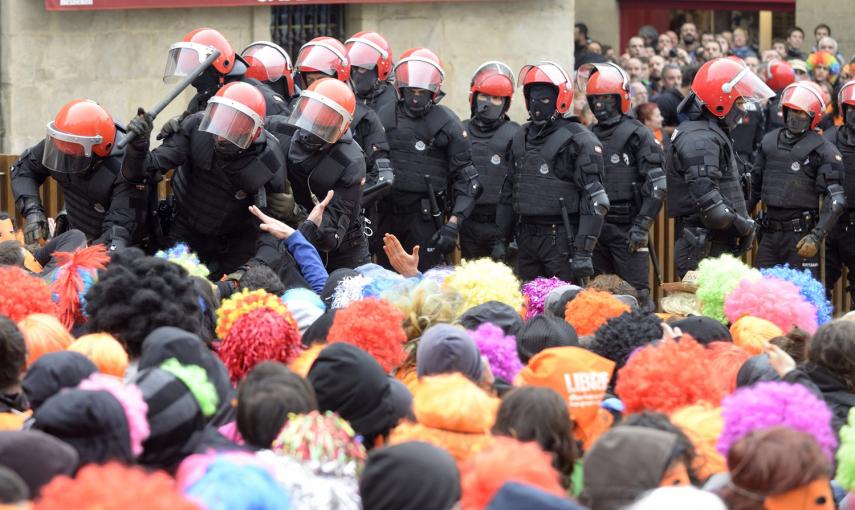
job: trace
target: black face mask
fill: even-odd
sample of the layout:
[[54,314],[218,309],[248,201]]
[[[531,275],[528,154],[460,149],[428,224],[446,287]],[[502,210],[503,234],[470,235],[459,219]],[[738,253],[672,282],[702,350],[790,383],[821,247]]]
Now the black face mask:
[[351,74],[351,78],[355,94],[358,96],[363,97],[368,96],[375,88],[378,82],[378,73],[376,68],[368,70],[365,72],[357,72],[355,69]]
[[476,99],[473,106],[474,111],[473,113],[473,117],[477,118],[485,123],[491,123],[499,119],[503,116],[505,109],[505,104],[496,105],[488,101],[479,101]]
[[811,121],[810,117],[804,117],[797,115],[789,115],[785,110],[786,123],[786,127],[789,132],[794,135],[800,135],[804,133],[809,129]]
[[229,141],[224,139],[225,140],[218,140],[215,142],[214,149],[217,154],[225,159],[233,158],[239,155],[243,150],[239,147],[233,143]]
[[855,127],[855,107],[845,107],[845,124],[851,127]]
[[325,144],[324,140],[313,133],[300,129],[294,134],[294,138],[307,152],[316,152],[322,149]]
[[423,91],[423,93],[417,96],[412,88],[404,88],[402,92],[404,99],[404,104],[409,111],[413,113],[420,114],[426,112],[432,101],[431,93],[427,91]]
[[212,67],[208,67],[201,75],[191,82],[191,85],[196,89],[198,93],[205,95],[213,95],[220,86],[220,76]]
[[740,122],[745,112],[744,110],[738,108],[734,105],[731,109],[729,113],[722,119],[726,127],[730,130],[734,129]]
[[588,96],[588,102],[591,110],[598,122],[602,123],[618,116],[620,112],[618,110],[618,97],[614,95],[596,95],[594,96]]
[[533,123],[542,125],[550,121],[557,114],[556,105],[558,94],[554,86],[543,84],[536,84],[531,86],[527,92],[528,102],[528,112]]

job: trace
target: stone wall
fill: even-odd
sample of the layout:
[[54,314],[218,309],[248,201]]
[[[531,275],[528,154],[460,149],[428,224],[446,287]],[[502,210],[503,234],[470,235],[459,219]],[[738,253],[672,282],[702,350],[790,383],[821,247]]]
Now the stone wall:
[[796,0],[796,24],[805,31],[805,42],[802,51],[809,52],[815,41],[813,34],[814,27],[819,24],[824,23],[830,26],[833,38],[838,42],[840,52],[847,61],[855,54],[855,32],[852,31],[852,27],[855,22],[855,4],[849,0]]

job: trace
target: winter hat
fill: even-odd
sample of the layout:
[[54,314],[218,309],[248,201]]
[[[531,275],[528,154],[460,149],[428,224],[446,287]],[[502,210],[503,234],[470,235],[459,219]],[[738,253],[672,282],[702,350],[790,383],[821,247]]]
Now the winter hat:
[[61,351],[44,355],[32,365],[28,369],[22,382],[23,390],[27,397],[33,410],[37,410],[46,400],[64,388],[74,388],[93,373],[98,371],[96,365],[81,353],[66,351]]
[[728,322],[724,309],[725,298],[736,288],[740,281],[744,279],[755,280],[760,278],[760,272],[751,268],[738,259],[729,254],[725,254],[715,258],[707,258],[701,261],[698,268],[698,288],[696,295],[700,302],[703,315],[711,317],[724,324]]
[[361,276],[360,273],[353,269],[347,268],[333,270],[326,281],[320,294],[321,299],[326,305],[327,309],[331,309],[333,297],[339,284],[346,278]]
[[497,301],[507,304],[515,310],[523,310],[523,298],[520,290],[520,283],[509,266],[486,258],[475,260],[463,261],[445,281],[445,285],[458,291],[463,298],[462,310],[467,310],[475,306],[492,301]]
[[78,249],[73,252],[56,252],[51,255],[56,259],[58,266],[49,277],[50,289],[57,304],[58,315],[64,327],[70,330],[74,325],[84,319],[85,295],[97,279],[97,274],[99,270],[105,269],[110,258],[104,245],[98,244],[92,246]]
[[568,404],[570,414],[577,427],[573,435],[583,442],[586,448],[591,446],[598,437],[612,425],[613,418],[609,412],[601,408],[615,366],[613,362],[580,347],[571,346],[546,349],[534,356],[518,375],[515,385],[525,385],[550,388],[558,393]]
[[618,369],[622,368],[631,354],[637,349],[662,338],[663,332],[660,319],[654,314],[637,311],[625,313],[610,319],[597,329],[592,343],[587,347],[593,352],[615,362]]
[[741,317],[731,325],[730,330],[734,344],[746,350],[748,353],[756,355],[761,354],[771,339],[780,336],[784,334],[783,330],[770,321],[749,315]]
[[164,259],[174,263],[184,268],[190,276],[196,276],[207,279],[210,274],[209,269],[200,260],[197,254],[191,250],[187,244],[183,243],[178,243],[167,250],[161,250],[155,253],[155,257]]
[[363,510],[402,510],[451,509],[461,498],[460,475],[454,460],[449,454],[441,449],[426,443],[418,442],[409,442],[377,449],[369,454],[359,482],[359,488]]
[[219,456],[212,462],[199,480],[185,490],[186,496],[202,505],[206,510],[288,510],[290,506],[289,498],[270,472],[259,464],[247,462],[237,462],[229,456]]
[[0,267],[0,309],[0,314],[5,315],[15,322],[20,321],[31,314],[38,313],[57,315],[57,308],[53,301],[48,286],[43,280],[28,274],[20,268],[12,266]]
[[509,382],[514,380],[517,374],[522,368],[522,364],[517,353],[516,338],[512,336],[506,336],[501,328],[491,323],[485,323],[479,326],[477,330],[469,332],[482,356],[488,360],[492,373],[497,377]]
[[403,316],[399,310],[384,300],[368,298],[354,302],[345,308],[337,311],[327,337],[329,344],[341,342],[357,346],[372,355],[380,364],[387,374],[401,365],[405,359],[404,344],[407,338],[402,326]]
[[738,372],[736,382],[738,388],[750,386],[758,382],[780,381],[781,379],[779,375],[770,362],[767,354],[762,354],[751,357],[743,363]]
[[834,478],[843,488],[849,492],[855,491],[855,409],[850,409],[847,424],[842,427],[839,434],[840,442],[840,446],[836,452],[837,466],[836,474]]
[[625,366],[619,370],[615,390],[625,407],[625,412],[629,414],[646,410],[669,413],[681,407],[702,402],[707,402],[717,406],[723,394],[712,378],[712,366],[705,348],[696,342],[689,335],[685,335],[678,341],[669,340],[644,347],[631,356]]
[[101,510],[199,510],[198,506],[180,494],[172,478],[165,473],[158,471],[150,473],[141,468],[125,466],[114,462],[103,465],[90,465],[82,467],[75,477],[59,476],[53,479],[42,491],[42,496],[35,504],[35,510],[64,510],[74,508],[97,508]]
[[833,459],[833,454],[838,442],[831,425],[832,414],[825,402],[813,395],[808,389],[801,385],[782,382],[762,382],[739,390],[722,401],[723,430],[718,445],[718,451],[726,456],[731,446],[751,432],[776,426],[786,426],[812,435],[829,459]]
[[69,351],[79,352],[94,362],[99,371],[108,375],[123,379],[129,362],[128,355],[122,346],[112,335],[105,333],[95,333],[82,336],[73,342],[68,348]]
[[450,453],[458,462],[462,462],[490,444],[492,440],[489,432],[494,422],[499,401],[489,396],[471,381],[460,374],[455,373],[427,377],[421,380],[415,391],[413,407],[417,423],[402,423],[392,431],[389,442],[394,444],[412,441],[423,441],[444,449]]
[[482,376],[482,367],[481,356],[476,344],[465,330],[459,327],[446,324],[441,324],[432,327],[425,332],[418,344],[416,357],[418,378],[440,374],[458,372],[464,375],[476,383],[480,383]]
[[554,495],[529,485],[512,481],[505,483],[492,499],[486,510],[517,510],[523,508],[536,508],[540,510],[583,510],[582,508],[567,498]]
[[607,292],[593,289],[584,289],[573,300],[568,303],[564,317],[566,321],[572,325],[578,335],[583,336],[593,335],[599,327],[603,325],[608,320],[630,311],[630,307],[618,300],[611,294]]
[[669,323],[672,328],[679,328],[681,332],[690,334],[696,341],[704,345],[714,342],[729,342],[733,341],[731,335],[726,326],[719,321],[707,316],[692,316]]
[[713,342],[707,345],[707,352],[711,365],[712,372],[711,373],[713,379],[721,390],[723,395],[730,394],[734,392],[737,386],[737,376],[743,364],[751,358],[751,354],[744,349],[730,342]]
[[559,473],[553,468],[551,456],[545,452],[534,442],[522,442],[506,437],[495,437],[491,445],[469,459],[461,466],[462,510],[482,510],[487,508],[491,501],[505,483],[512,481],[535,487],[549,494],[561,497],[564,493],[559,481]]
[[695,469],[702,481],[717,473],[723,473],[727,471],[726,459],[717,451],[717,444],[723,428],[723,420],[720,407],[714,407],[708,404],[697,404],[680,408],[670,415],[671,422],[682,430],[691,441],[697,454]]
[[0,465],[10,469],[23,479],[26,484],[33,499],[37,498],[43,486],[59,475],[72,475],[78,467],[78,456],[76,450],[66,443],[52,436],[37,430],[25,430],[23,431],[0,431]]
[[831,320],[831,315],[833,311],[832,304],[828,301],[824,285],[814,278],[810,270],[804,269],[800,271],[792,268],[785,264],[782,266],[775,266],[771,268],[766,268],[759,270],[764,277],[770,277],[790,282],[798,287],[800,295],[809,303],[815,306],[817,310],[817,324],[821,326]]
[[797,286],[790,282],[769,277],[754,280],[750,279],[742,280],[726,298],[724,308],[728,320],[732,323],[747,315],[765,319],[775,324],[783,331],[788,331],[795,326],[812,334],[817,330],[817,310],[815,306],[807,302],[801,295]]
[[544,303],[544,312],[554,317],[564,318],[566,307],[568,303],[578,295],[582,288],[576,285],[571,284],[567,284],[562,286],[552,289],[547,296]]
[[74,340],[67,330],[59,321],[55,315],[36,313],[30,315],[19,321],[17,325],[26,342],[27,350],[27,366],[31,365],[44,354],[65,350]]
[[326,307],[324,303],[319,296],[309,289],[301,288],[294,288],[286,291],[281,297],[281,299],[291,313],[297,323],[301,336],[305,333],[308,328],[320,317],[324,314]]
[[527,320],[537,315],[544,313],[546,299],[552,290],[559,288],[563,289],[569,284],[555,277],[549,278],[539,277],[524,284],[522,288],[522,292],[526,303],[526,312],[525,319]]
[[530,359],[538,353],[546,349],[555,347],[578,346],[579,344],[576,332],[572,326],[562,319],[546,315],[531,317],[520,330],[516,338],[517,352],[522,363],[528,363]]
[[468,330],[475,330],[483,323],[488,322],[500,327],[504,331],[506,335],[517,335],[525,323],[519,313],[509,305],[496,301],[488,301],[488,302],[478,305],[467,310],[459,317],[458,321],[462,326]]

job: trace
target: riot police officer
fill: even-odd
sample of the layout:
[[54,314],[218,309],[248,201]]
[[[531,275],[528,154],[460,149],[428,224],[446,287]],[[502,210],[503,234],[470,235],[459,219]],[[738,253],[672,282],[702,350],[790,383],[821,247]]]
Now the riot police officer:
[[[757,103],[744,103],[745,112],[731,131],[731,135],[737,156],[737,162],[742,180],[743,189],[746,198],[746,202],[750,202],[751,186],[751,173],[754,161],[754,157],[766,132],[766,113],[764,105]],[[743,64],[743,60],[735,56],[730,56],[729,58]]]
[[[456,247],[460,225],[469,215],[481,190],[477,172],[472,163],[468,134],[457,116],[449,109],[437,103],[443,94],[441,90],[445,74],[440,60],[430,49],[416,48],[403,53],[395,69],[395,86],[399,99],[396,103],[386,105],[379,113],[391,147],[390,156],[395,173],[393,191],[380,201],[380,232],[394,234],[409,253],[416,244],[421,246],[419,269],[423,271],[437,265]],[[385,254],[379,253],[381,261],[388,266]],[[448,213],[447,221],[443,222],[444,211]]]
[[582,281],[594,273],[592,257],[609,205],[603,184],[603,149],[596,137],[575,119],[563,117],[572,107],[573,85],[564,70],[554,63],[546,61],[524,66],[519,73],[519,82],[522,86],[530,119],[512,140],[510,156],[512,165],[504,182],[497,212],[497,222],[506,242],[510,240],[516,224],[516,237],[519,248],[517,269],[521,279],[530,280],[539,276],[556,276],[566,281]]
[[299,94],[299,90],[295,87],[292,62],[290,56],[280,45],[267,41],[256,41],[247,46],[241,53],[241,57],[246,63],[248,67],[245,73],[245,77],[256,80],[266,85],[290,104]]
[[667,214],[676,219],[675,264],[679,277],[696,268],[701,259],[726,253],[740,255],[750,249],[757,228],[748,213],[730,132],[744,113],[744,103],[760,101],[772,97],[772,91],[744,65],[726,58],[718,58],[706,62],[698,71],[681,111],[688,117],[676,130],[667,154]]
[[[102,106],[93,101],[80,99],[69,102],[61,108],[53,121],[48,124],[46,138],[24,152],[12,167],[11,184],[16,206],[26,221],[25,240],[28,245],[48,238],[48,225],[38,189],[48,177],[53,177],[62,191],[70,228],[82,231],[90,243],[107,245],[110,250],[132,245],[141,246],[147,235],[146,222],[148,212],[147,185],[139,165],[115,147],[120,135],[112,117]],[[139,147],[144,151],[148,147],[151,125],[127,150]]]
[[345,41],[348,59],[352,68],[351,77],[354,91],[359,103],[364,105],[378,112],[387,105],[396,103],[398,99],[395,88],[390,81],[393,64],[393,59],[391,46],[383,36],[375,32],[360,32]]
[[[288,118],[273,116],[268,119],[268,124],[277,137],[288,164],[288,177],[297,203],[308,212],[332,191],[332,200],[324,210],[320,225],[304,220],[297,229],[320,251],[328,271],[346,267],[353,268],[369,262],[368,242],[362,227],[360,208],[363,184],[366,172],[362,150],[354,140],[349,129],[354,114],[356,101],[353,93],[347,84],[331,78],[323,78],[311,82],[294,104],[293,112]],[[290,125],[293,129],[283,129],[282,123]]]
[[663,148],[645,126],[629,116],[630,102],[629,78],[621,68],[612,63],[583,65],[579,70],[577,78],[597,121],[592,130],[603,145],[605,172],[603,183],[610,202],[610,208],[593,256],[595,274],[616,274],[631,284],[638,291],[639,303],[643,309],[653,311],[655,307],[650,296],[649,281],[649,231],[659,213],[666,190],[666,178],[663,168]]
[[512,139],[520,129],[520,125],[510,120],[507,115],[515,86],[515,78],[510,68],[503,63],[493,61],[481,65],[475,72],[470,83],[470,100],[471,118],[464,121],[472,147],[472,158],[484,191],[477,200],[474,211],[463,225],[460,232],[460,244],[463,259],[471,259],[492,256],[499,261],[505,258],[504,243],[496,224],[496,210],[502,185],[509,167],[508,153]]
[[[755,261],[756,266],[763,268],[786,263],[795,268],[809,269],[815,278],[820,278],[818,252],[821,244],[845,208],[845,198],[842,184],[844,171],[842,157],[833,144],[822,137],[815,129],[825,108],[821,90],[812,82],[803,81],[791,84],[782,91],[780,102],[786,127],[774,130],[765,136],[757,155],[755,168],[752,174],[752,208],[761,199],[766,210],[760,223],[762,235]],[[820,212],[820,197],[825,197]]]
[[253,85],[237,82],[225,85],[211,98],[205,111],[189,115],[180,124],[178,131],[149,153],[146,162],[147,173],[154,174],[176,167],[172,180],[174,209],[168,238],[170,242],[186,242],[216,278],[236,270],[253,256],[260,233],[248,208],[251,204],[267,207],[267,194],[284,193],[286,177],[285,159],[274,135],[264,129],[265,103],[263,95]]
[[764,132],[767,133],[773,130],[785,127],[785,123],[783,117],[783,111],[780,107],[780,94],[786,87],[795,82],[795,72],[788,62],[780,60],[773,60],[765,64],[762,75],[766,83],[776,96],[766,104],[765,111],[765,127]]
[[847,207],[827,237],[826,256],[826,285],[829,295],[840,276],[844,265],[848,268],[848,287],[853,304],[855,304],[855,202],[855,153],[855,79],[842,85],[838,95],[838,101],[844,120],[843,126],[835,126],[824,132],[823,136],[836,146],[842,157],[844,169],[844,192],[847,199]]

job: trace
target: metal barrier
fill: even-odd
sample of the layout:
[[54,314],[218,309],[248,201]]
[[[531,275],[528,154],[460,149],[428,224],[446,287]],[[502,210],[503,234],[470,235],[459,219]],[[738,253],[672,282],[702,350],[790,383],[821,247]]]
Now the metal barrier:
[[[655,246],[662,270],[662,277],[664,282],[673,282],[678,280],[674,263],[675,221],[666,217],[663,208],[658,217],[652,230]],[[2,189],[0,196],[0,210],[15,214],[18,226],[22,224],[22,219],[15,207],[10,184],[10,167],[17,160],[17,156],[0,154],[0,177]],[[55,182],[48,179],[41,189],[42,199],[48,216],[54,217],[62,208],[63,199],[59,189]],[[846,270],[835,286],[832,297],[834,308],[838,315],[851,309],[851,300],[846,289]],[[651,266],[649,277],[651,289],[656,289],[654,293],[657,302],[664,294],[661,289],[656,287],[654,274]],[[160,183],[159,195],[164,198],[167,191],[169,176]],[[754,251],[744,257],[745,262],[750,264],[754,256]],[[460,260],[458,255],[454,260]]]

